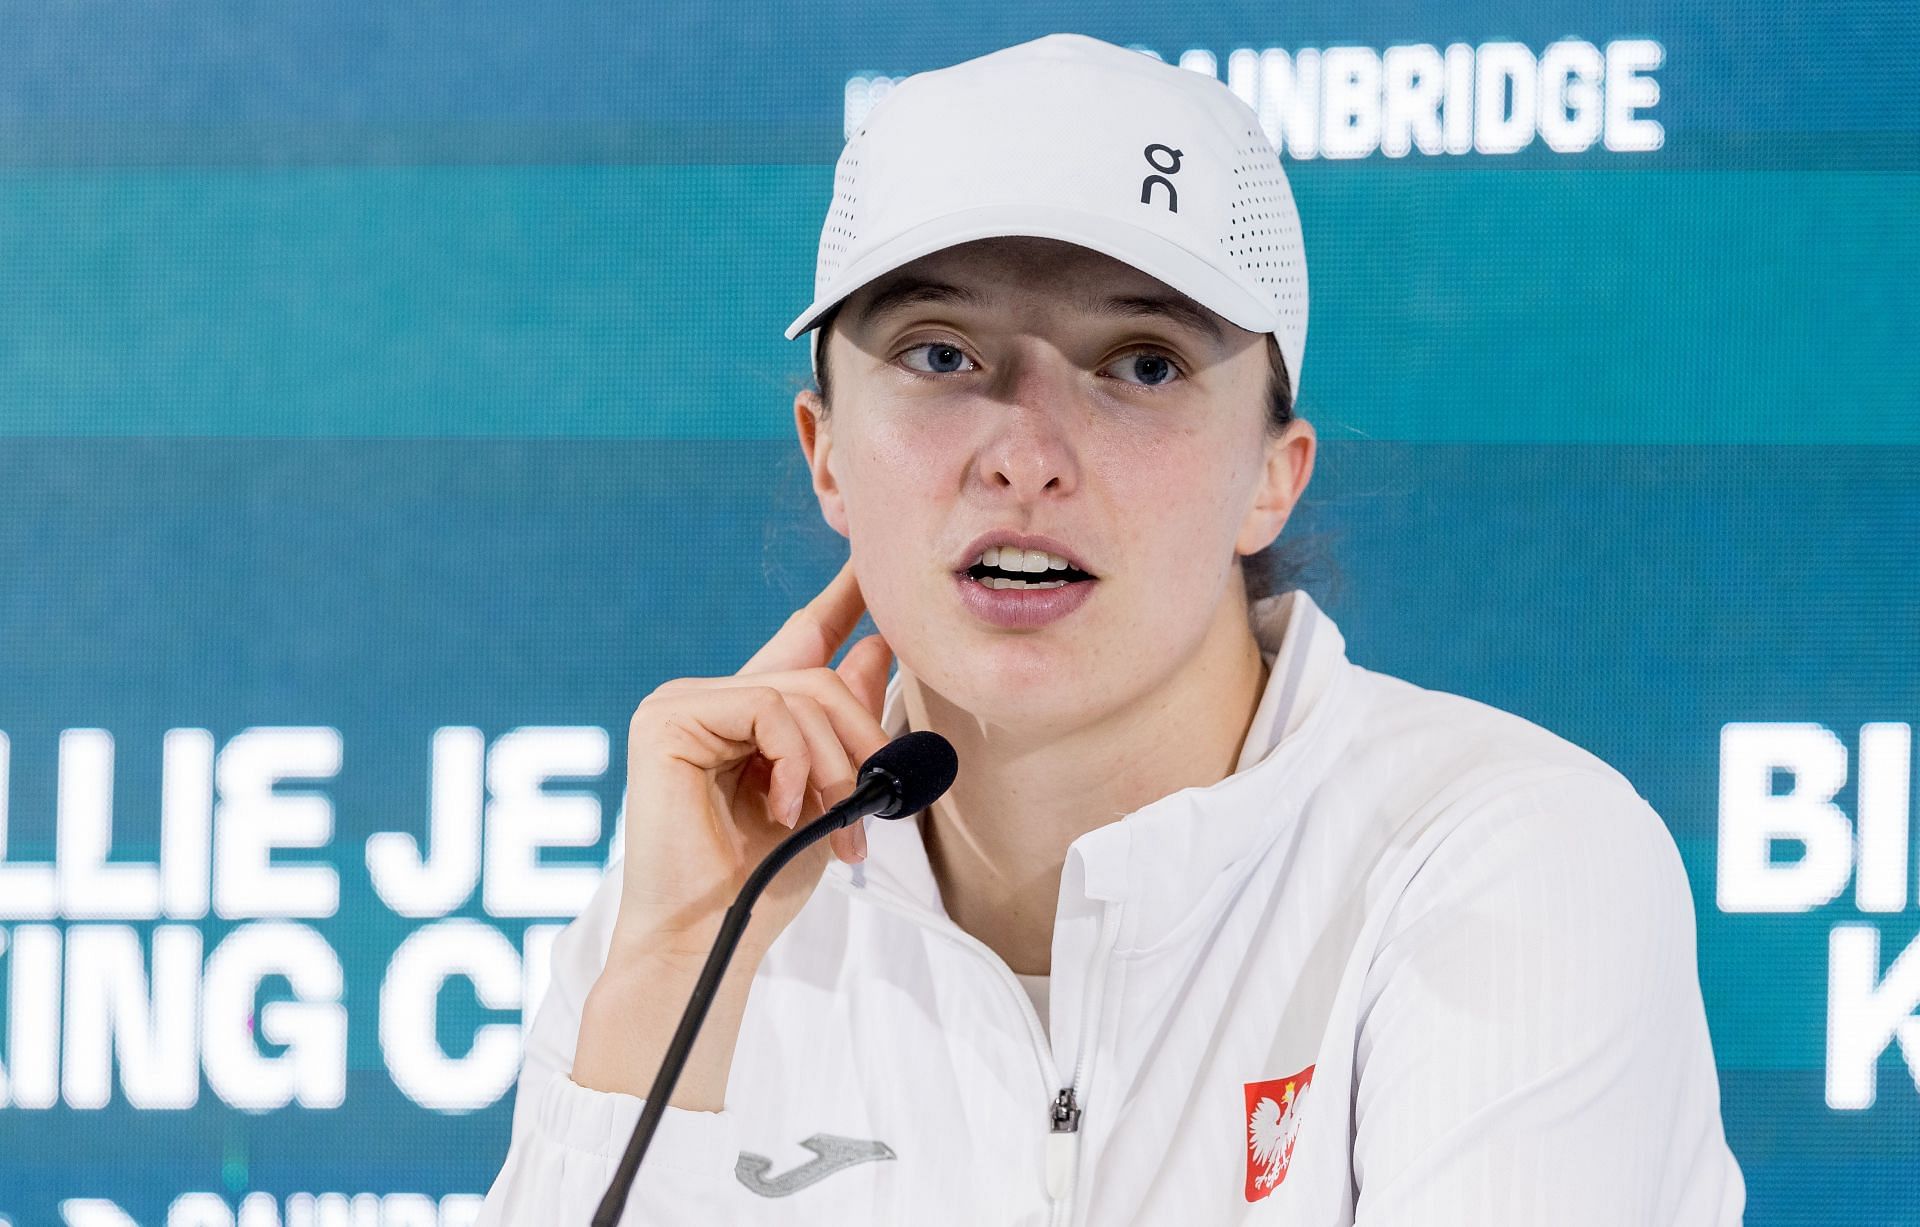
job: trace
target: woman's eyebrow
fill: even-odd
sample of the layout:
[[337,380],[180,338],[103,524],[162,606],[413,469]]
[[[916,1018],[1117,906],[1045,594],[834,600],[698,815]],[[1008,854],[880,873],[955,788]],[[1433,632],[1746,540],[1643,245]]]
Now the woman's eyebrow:
[[889,312],[920,303],[948,303],[978,307],[982,300],[977,293],[964,287],[919,277],[902,277],[887,284],[875,292],[857,312],[855,323],[863,326]]
[[1217,344],[1224,341],[1224,334],[1211,314],[1186,298],[1154,295],[1140,296],[1114,296],[1094,303],[1097,313],[1129,317],[1162,318],[1210,338]]
[[[1213,315],[1182,295],[1142,295],[1118,295],[1095,299],[1086,304],[1094,313],[1110,316],[1163,319],[1206,337],[1219,345],[1225,336]],[[917,276],[903,276],[881,286],[856,312],[855,323],[863,327],[885,315],[912,305],[928,303],[952,304],[980,308],[986,303],[982,295],[967,287]]]

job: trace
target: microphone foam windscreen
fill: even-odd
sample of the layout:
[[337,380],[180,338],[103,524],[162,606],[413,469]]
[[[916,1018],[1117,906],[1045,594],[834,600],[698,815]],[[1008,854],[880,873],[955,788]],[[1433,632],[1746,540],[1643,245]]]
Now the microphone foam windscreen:
[[902,735],[876,751],[862,764],[861,775],[875,769],[886,771],[901,784],[901,803],[895,811],[896,815],[912,814],[927,808],[953,784],[958,769],[957,754],[947,739],[932,731],[916,730]]

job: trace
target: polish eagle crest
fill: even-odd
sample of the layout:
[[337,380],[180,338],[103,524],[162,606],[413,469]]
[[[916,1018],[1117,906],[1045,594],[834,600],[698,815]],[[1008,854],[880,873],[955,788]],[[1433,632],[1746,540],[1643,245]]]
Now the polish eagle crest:
[[1286,1078],[1246,1084],[1247,1201],[1256,1201],[1265,1197],[1284,1180],[1290,1165],[1309,1093],[1313,1066]]

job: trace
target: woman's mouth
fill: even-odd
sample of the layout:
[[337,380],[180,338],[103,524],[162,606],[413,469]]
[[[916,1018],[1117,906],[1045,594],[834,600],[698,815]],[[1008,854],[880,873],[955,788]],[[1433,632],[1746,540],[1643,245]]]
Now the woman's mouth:
[[1014,547],[989,547],[964,574],[984,587],[995,590],[1023,590],[1056,588],[1072,583],[1091,581],[1094,577],[1074,567],[1066,558],[1038,550],[1024,550]]
[[1046,625],[1078,609],[1089,598],[1098,580],[1057,555],[1008,547],[991,547],[970,567],[954,574],[961,600],[972,613],[991,624],[1010,629],[1029,629]]

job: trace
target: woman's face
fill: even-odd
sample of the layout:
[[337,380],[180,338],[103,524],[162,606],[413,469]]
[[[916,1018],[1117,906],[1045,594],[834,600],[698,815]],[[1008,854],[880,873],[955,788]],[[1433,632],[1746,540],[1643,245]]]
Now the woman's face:
[[[1265,336],[1240,329],[1128,265],[1078,246],[1041,239],[988,239],[934,253],[870,284],[844,303],[827,338],[830,414],[810,390],[796,398],[796,417],[824,516],[846,538],[868,610],[907,671],[949,702],[995,725],[1062,732],[1152,695],[1223,636],[1247,635],[1237,560],[1274,540],[1310,477],[1315,440],[1303,418],[1276,439],[1267,434],[1269,363]],[[983,535],[1002,532],[1050,537],[1092,578],[1042,596],[1073,607],[1048,619],[968,577]]]

